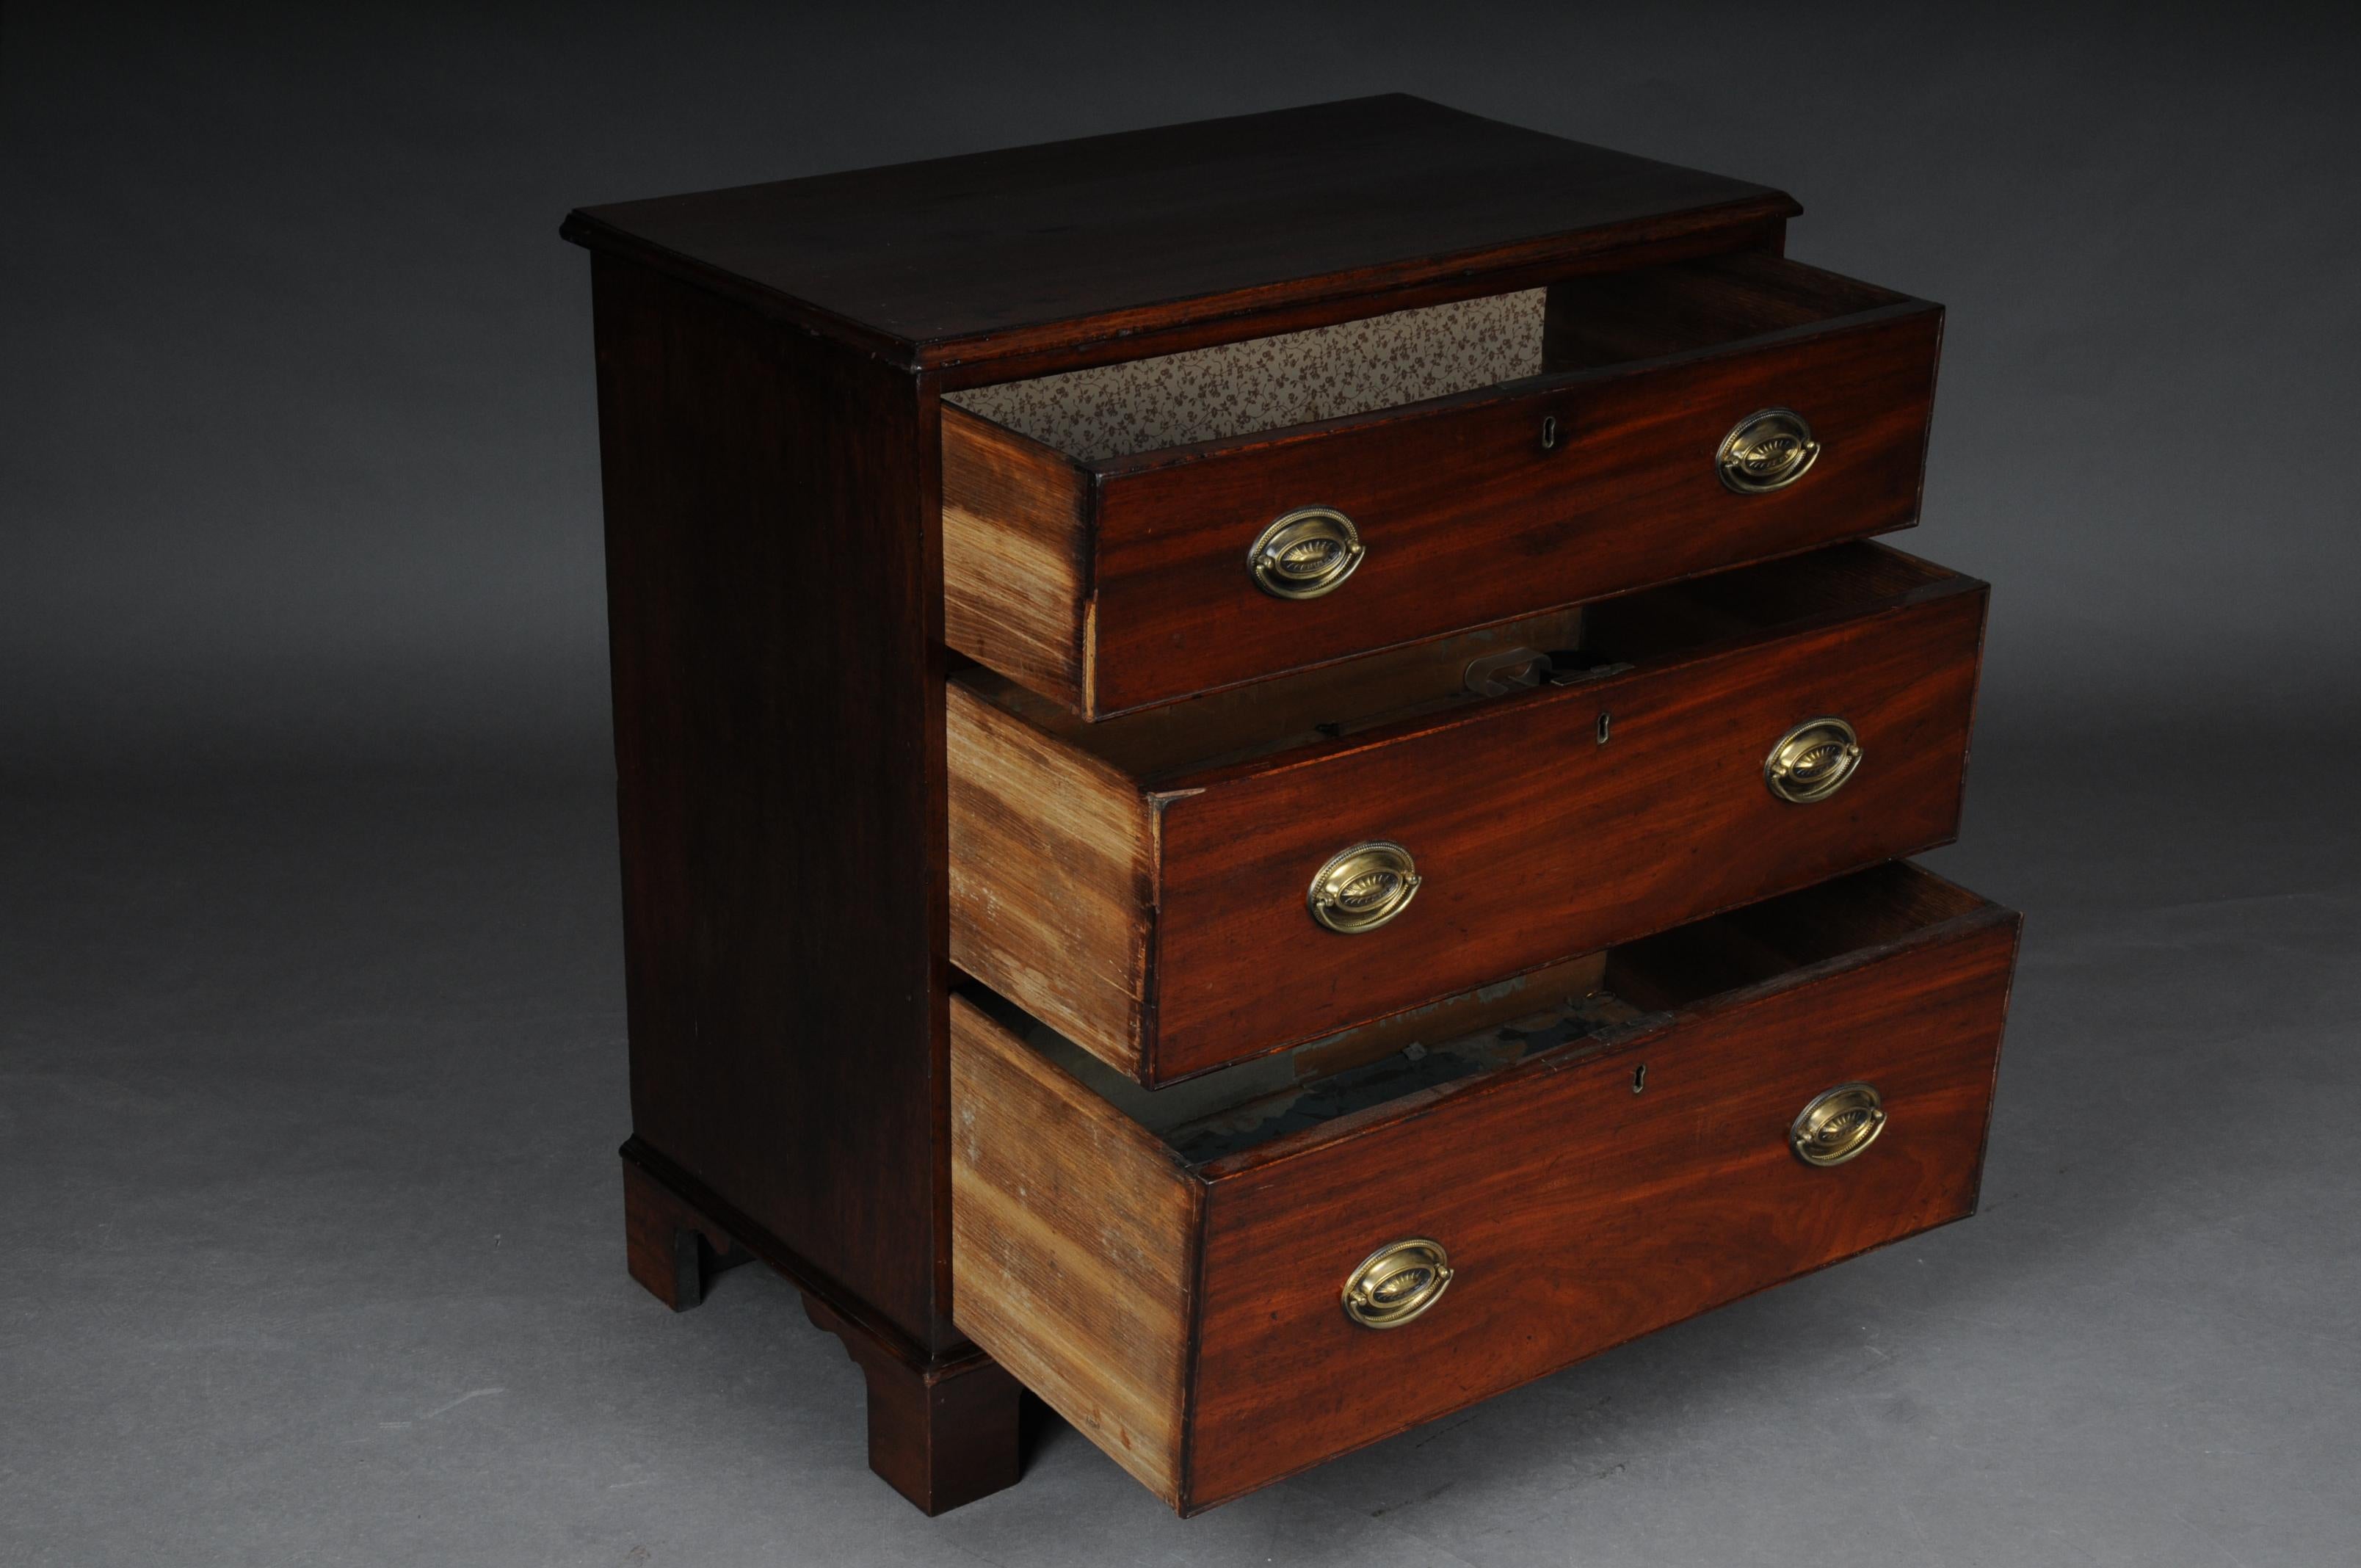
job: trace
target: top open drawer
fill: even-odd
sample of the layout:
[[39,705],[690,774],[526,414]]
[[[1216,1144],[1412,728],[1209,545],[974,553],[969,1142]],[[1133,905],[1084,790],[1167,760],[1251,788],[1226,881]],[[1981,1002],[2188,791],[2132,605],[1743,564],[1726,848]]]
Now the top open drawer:
[[1916,522],[1942,309],[1762,252],[1631,272],[950,395],[942,420],[946,639],[954,648],[1087,718],[1103,718],[1360,653]]

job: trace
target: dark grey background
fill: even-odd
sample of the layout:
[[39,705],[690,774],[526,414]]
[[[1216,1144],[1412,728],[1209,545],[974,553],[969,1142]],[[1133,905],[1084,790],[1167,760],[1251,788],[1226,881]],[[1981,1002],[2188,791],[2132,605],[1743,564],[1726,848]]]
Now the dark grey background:
[[[2361,1451],[2361,1094],[2356,578],[2361,34],[2349,8],[1392,5],[1017,8],[10,6],[0,23],[0,1558],[43,1563],[2330,1563],[2361,1552],[2353,1454]],[[1184,1525],[1054,1423],[1019,1488],[928,1524],[864,1472],[856,1373],[774,1280],[733,1274],[702,1312],[668,1318],[623,1277],[612,1146],[626,1128],[586,264],[554,231],[567,206],[1391,90],[1795,191],[1793,253],[1951,306],[1923,528],[1900,543],[1997,584],[1966,838],[1933,863],[2031,914],[1981,1218],[1735,1307]]]

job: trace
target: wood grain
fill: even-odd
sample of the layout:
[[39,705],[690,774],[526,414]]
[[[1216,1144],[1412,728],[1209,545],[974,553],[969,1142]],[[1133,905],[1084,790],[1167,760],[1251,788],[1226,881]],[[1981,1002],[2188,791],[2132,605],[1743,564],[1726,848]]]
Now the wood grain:
[[593,264],[614,700],[632,1115],[627,1218],[632,1273],[672,1306],[691,1304],[731,1242],[784,1272],[818,1304],[868,1375],[871,1453],[882,1476],[930,1513],[1016,1480],[1015,1387],[951,1327],[944,729],[934,393],[923,383],[650,269],[602,255]]
[[1114,768],[1077,748],[1058,743],[981,696],[966,683],[952,683],[948,699],[950,949],[952,964],[1029,1002],[1036,1014],[1073,1037],[1091,1039],[1116,1066],[1137,1072],[1142,1027],[1152,996],[1151,944],[1159,872],[1156,843],[1163,803]]
[[948,1236],[938,1225],[936,1114],[920,1085],[940,1079],[942,871],[942,734],[932,405],[912,381],[847,351],[794,337],[727,302],[603,256],[594,262],[634,1132],[791,1248],[836,1292],[868,1302],[908,1344],[931,1352],[952,1343],[941,1308]]
[[[1085,464],[962,411],[944,419],[947,546],[977,565],[961,572],[950,638],[963,652],[1094,719],[1361,653],[1916,522],[1941,323],[1941,308],[1760,253],[1560,284],[1552,293],[1548,355],[1560,373],[1400,409]],[[1337,507],[1354,519],[1370,553],[1343,588],[1315,600],[1284,601],[1256,591],[1242,563],[1246,547],[1275,515],[1309,503]],[[1803,410],[1825,449],[1805,478],[1773,495],[1736,496],[1719,483],[1712,456],[1732,425],[1774,404]],[[1546,449],[1539,435],[1545,418],[1560,433]]]
[[[1938,307],[1913,304],[1686,356],[1544,378],[1513,393],[1487,392],[1319,427],[1106,466],[1098,481],[1094,714],[1104,716],[1364,651],[1912,524],[1917,513],[1940,322]],[[1254,591],[1240,562],[1245,547],[1275,515],[1311,503],[1336,508],[1354,519],[1368,554],[1343,588],[1313,601],[1285,601]],[[1769,495],[1736,496],[1719,482],[1713,455],[1734,424],[1766,406],[1795,406],[1810,420],[1825,451],[1801,481]],[[1565,433],[1552,450],[1539,440],[1544,417]]]
[[1061,456],[961,410],[942,405],[942,532],[945,639],[962,652],[1072,707],[1084,699],[1089,605],[1088,558],[1092,532],[1087,476]]
[[[669,1306],[692,1306],[716,1267],[750,1254],[787,1276],[865,1373],[872,1468],[930,1513],[1015,1481],[1019,1377],[1185,1513],[1747,1290],[1966,1211],[1973,1201],[2014,918],[1909,867],[1881,866],[1692,926],[1674,924],[1950,834],[1982,624],[1982,587],[1861,545],[1711,578],[1697,575],[1915,521],[1940,310],[1780,259],[1791,198],[1394,97],[584,211],[564,231],[593,251],[635,1135],[624,1148],[629,1266]],[[1544,286],[1543,376],[1357,418],[1083,464],[939,406],[943,391]],[[1623,992],[1601,1035],[1192,1166],[1084,1082],[1114,1080],[1096,1061],[1060,1069],[951,990],[955,956],[1150,1086],[1302,1039],[1301,1072],[1334,1072],[1434,1026],[1483,1024],[1531,994],[1603,984]],[[1310,865],[1378,823],[1415,846],[1430,879],[1400,942],[1328,937],[1301,913]],[[1339,1341],[1341,1266],[1410,1223],[1444,1234],[1464,1273],[1432,1325]],[[1373,551],[1347,595],[1288,606],[1251,591],[1243,547],[1277,510],[1314,500],[1353,512]],[[1831,709],[1862,728],[1870,770],[1828,807],[1772,810],[1754,771],[1777,729]],[[1710,449],[1737,418],[1770,402],[1801,406],[1828,446],[1806,483],[1769,498],[1730,498],[1710,480]],[[1832,1174],[1771,1158],[1795,1105],[1832,1073],[1877,1079],[1895,1121],[1867,1157]],[[1586,681],[1468,706],[1452,695],[1455,662],[1523,639],[1580,646]]]
[[989,671],[963,671],[957,682],[1042,732],[1088,751],[1128,776],[1172,777],[1219,762],[1240,762],[1353,734],[1412,715],[1460,706],[1466,699],[1466,672],[1473,660],[1519,651],[1573,650],[1583,641],[1586,611],[1578,608],[1518,620],[1210,694],[1187,701],[1097,720],[1085,719],[1044,696]]
[[[953,1102],[960,1128],[954,1227],[961,1326],[1170,1503],[1191,1513],[1755,1290],[1973,1211],[2016,938],[2018,917],[1914,867],[1891,863],[1597,956],[1583,970],[1655,997],[1661,1011],[1483,1075],[1423,1090],[1194,1168],[962,998],[953,1003]],[[1367,1332],[1344,1318],[1336,1296],[1348,1271],[1378,1245],[1415,1234],[1443,1242],[1459,1275],[1428,1316],[1394,1332]],[[1805,1167],[1786,1147],[1787,1125],[1814,1094],[1853,1080],[1874,1083],[1892,1120],[1868,1152],[1833,1170]],[[1453,1012],[1470,1023],[1497,1014],[1499,998],[1466,997]]]
[[[1249,773],[1191,777],[1197,793],[1175,801],[1165,816],[1157,926],[1155,1036],[1145,1051],[1166,1078],[1218,1066],[1267,1040],[1280,1043],[1949,840],[1956,835],[1984,609],[1982,586],[1963,584],[1959,592],[1736,650],[1491,706],[1464,719]],[[1311,924],[1300,906],[1312,872],[1339,848],[1379,838],[1405,844],[1427,881],[1409,911],[1378,931],[1338,938]],[[1866,761],[1837,796],[1804,806],[1772,796],[1761,777],[1765,754],[1794,724],[1825,715],[1844,717],[1861,735]],[[1611,716],[1611,742],[1595,742],[1599,714]]]
[[1797,203],[1779,191],[1576,143],[1399,94],[586,209],[566,219],[566,237],[697,279],[797,325],[908,369],[945,370],[947,385],[1037,374],[1540,283],[1557,274],[1656,257],[1773,244]]
[[[1231,1174],[1211,1167],[1200,1355],[1184,1511],[1206,1507],[1763,1288],[1973,1212],[2016,934],[2015,917],[1993,910],[1917,936],[1913,943],[1703,1003],[1588,1059],[1531,1063],[1294,1150],[1272,1150]],[[1448,1247],[1458,1278],[1428,1316],[1401,1330],[1373,1334],[1345,1320],[1335,1298],[1345,1274],[1376,1245],[1408,1235],[1433,1236]],[[1785,1146],[1787,1124],[1818,1091],[1859,1079],[1878,1087],[1891,1119],[1880,1139],[1852,1162],[1828,1170],[1805,1166]],[[1640,1062],[1647,1066],[1644,1093],[1631,1088]]]
[[1183,1165],[1164,1145],[1093,1097],[961,997],[952,1001],[953,1239],[959,1325],[1035,1392],[1167,1502],[1180,1502],[1180,1453],[1201,1193]]
[[[1089,910],[1090,932],[993,911],[994,944],[963,948],[960,965],[1144,1083],[1163,1083],[1949,839],[1958,821],[1986,595],[1983,585],[1874,545],[1850,545],[1608,607],[1592,637],[1599,657],[1620,654],[1613,633],[1671,625],[1688,634],[1636,653],[1630,668],[1578,684],[1450,707],[1236,761],[1217,754],[1252,718],[1222,708],[1202,718],[1187,705],[1104,725],[1040,729],[1017,718],[972,736],[1017,753],[996,775],[1047,778],[1051,755],[1089,784],[1092,813],[1115,820],[1117,779],[1141,812],[1159,812],[1151,867],[1064,850],[1071,805],[1049,784],[995,785],[991,868],[972,873],[954,841],[954,888],[989,876],[1050,907]],[[1382,929],[1346,938],[1321,929],[1302,908],[1312,872],[1334,851],[1367,839],[1408,846],[1426,881],[1411,908]],[[1763,784],[1763,759],[1789,727],[1830,713],[1854,724],[1868,758],[1838,796],[1809,806],[1779,801]],[[1152,773],[1128,773],[1094,749],[1100,730],[1114,730],[1116,757],[1154,750],[1121,733],[1137,725],[1180,730],[1218,750],[1216,756]],[[1145,991],[1105,961],[1122,942],[1144,941]],[[961,677],[959,704],[988,695],[992,683]]]

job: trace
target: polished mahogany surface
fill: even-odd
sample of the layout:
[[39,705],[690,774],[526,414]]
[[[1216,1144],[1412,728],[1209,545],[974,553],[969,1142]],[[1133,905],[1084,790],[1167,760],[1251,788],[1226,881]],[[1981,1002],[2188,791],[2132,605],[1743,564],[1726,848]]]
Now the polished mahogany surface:
[[1733,249],[1739,232],[1771,230],[1801,209],[1782,192],[1504,125],[1409,96],[1391,95],[579,210],[566,221],[567,236],[754,295],[818,330],[915,368],[1007,360],[1183,323],[1333,300],[1354,315],[1353,297],[1427,284],[1470,294],[1469,275],[1537,265],[1575,272],[1583,258],[1652,245]]

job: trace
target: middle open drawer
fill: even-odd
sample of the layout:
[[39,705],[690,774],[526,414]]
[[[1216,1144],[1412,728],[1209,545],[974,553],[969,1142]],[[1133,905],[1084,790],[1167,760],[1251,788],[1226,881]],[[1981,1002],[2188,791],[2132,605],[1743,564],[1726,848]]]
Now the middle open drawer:
[[[981,668],[954,678],[948,697],[951,960],[1142,1084],[1165,1083],[1951,839],[1957,829],[1987,598],[1986,585],[1883,546],[1856,543],[1092,725]],[[1540,685],[1518,686],[1523,648],[1547,654]]]

